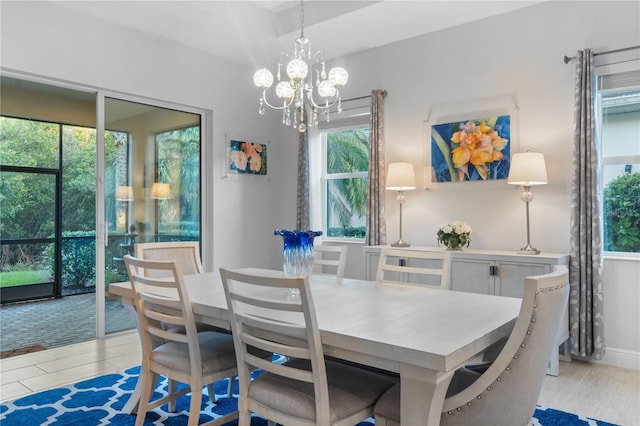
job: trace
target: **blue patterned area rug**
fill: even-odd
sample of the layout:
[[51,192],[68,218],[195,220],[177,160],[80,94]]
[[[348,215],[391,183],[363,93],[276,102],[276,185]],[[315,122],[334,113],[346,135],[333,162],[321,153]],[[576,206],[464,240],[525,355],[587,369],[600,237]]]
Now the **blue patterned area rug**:
[[[77,383],[71,386],[44,391],[0,404],[0,424],[10,426],[54,425],[59,426],[100,426],[104,425],[131,426],[135,424],[135,416],[122,413],[121,410],[135,386],[140,368],[135,366],[121,374],[109,374]],[[581,417],[574,414],[548,408],[538,407],[534,415],[532,426],[616,426],[610,423]],[[212,403],[205,395],[201,408],[200,423],[212,420],[236,409],[236,398],[226,398],[227,380],[223,380],[216,383],[214,387],[218,402]],[[170,413],[164,410],[167,406],[162,406],[147,414],[145,425],[160,425],[181,426],[187,424],[188,398],[184,396],[178,400],[176,413]],[[156,398],[167,393],[167,382],[165,378],[156,389]],[[268,422],[258,417],[252,417],[251,426],[266,426]],[[371,426],[375,424],[372,418],[357,426]],[[236,426],[237,420],[227,424]]]

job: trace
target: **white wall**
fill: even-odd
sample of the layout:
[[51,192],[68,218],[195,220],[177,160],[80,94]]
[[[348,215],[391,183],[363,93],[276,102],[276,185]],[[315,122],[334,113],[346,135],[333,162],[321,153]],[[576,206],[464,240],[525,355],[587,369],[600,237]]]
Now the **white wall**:
[[[210,191],[207,198],[208,211],[202,221],[209,224],[209,234],[214,236],[214,250],[206,253],[205,263],[210,271],[222,266],[234,267],[251,265],[275,267],[280,266],[282,242],[272,235],[275,228],[290,228],[295,225],[295,181],[290,178],[289,163],[295,167],[297,152],[297,132],[282,130],[276,115],[264,117],[257,116],[257,92],[252,86],[253,69],[205,53],[108,23],[47,2],[2,2],[0,52],[3,71],[25,73],[180,104],[212,111],[212,126],[206,136],[207,158],[202,172]],[[268,177],[239,176],[235,179],[223,179],[226,135],[250,138],[263,143],[268,142]]]
[[[550,184],[533,188],[534,200],[531,205],[531,239],[534,246],[544,251],[566,253],[569,249],[570,168],[572,151],[574,75],[575,64],[564,65],[563,55],[574,56],[577,50],[589,47],[597,52],[637,45],[640,38],[640,4],[636,2],[589,2],[548,2],[495,17],[426,35],[348,57],[343,63],[351,75],[346,96],[367,93],[372,87],[388,90],[385,106],[387,162],[411,161],[419,174],[430,163],[429,127],[437,118],[505,108],[512,114],[514,102],[518,104],[519,133],[515,128],[512,152],[531,150],[545,153]],[[526,242],[525,207],[520,198],[521,188],[513,187],[503,181],[439,184],[428,190],[419,189],[405,193],[407,199],[403,211],[403,237],[414,245],[436,246],[436,229],[443,222],[460,218],[473,227],[471,247],[483,249],[518,250]],[[636,368],[640,368],[640,301],[637,288],[640,283],[640,262],[608,260],[604,264],[606,344],[613,352],[620,351],[634,359]],[[398,206],[393,192],[387,196],[388,242],[398,239]]]
[[[550,184],[535,188],[531,212],[532,244],[547,252],[568,252],[569,188],[572,137],[574,64],[565,65],[561,58],[587,46],[601,51],[636,45],[640,39],[639,2],[553,1],[343,58],[351,77],[344,91],[344,97],[367,95],[374,88],[387,89],[386,110],[387,162],[412,161],[418,170],[428,163],[428,123],[439,117],[504,108],[518,104],[519,134],[514,135],[514,152],[530,149],[545,153]],[[257,115],[256,94],[251,84],[252,69],[176,44],[108,24],[47,3],[2,2],[1,64],[4,70],[14,70],[179,103],[213,111],[213,130],[209,129],[205,178],[213,186],[207,201],[213,227],[214,251],[208,254],[208,268],[249,265],[279,267],[282,243],[272,235],[275,228],[290,228],[295,225],[295,180],[297,148],[296,133],[279,125],[279,115],[269,111],[264,118]],[[524,206],[520,200],[520,189],[510,187],[504,182],[450,184],[408,192],[404,213],[404,236],[414,245],[434,245],[437,226],[446,220],[461,219],[473,226],[473,248],[516,250],[525,242]],[[611,353],[637,363],[640,350],[639,262],[610,260],[604,263],[606,340]],[[269,177],[243,176],[223,181],[225,134],[253,137],[258,141],[269,140]],[[388,196],[388,241],[397,239],[398,212],[393,193]],[[356,249],[352,261],[361,261],[361,251]]]

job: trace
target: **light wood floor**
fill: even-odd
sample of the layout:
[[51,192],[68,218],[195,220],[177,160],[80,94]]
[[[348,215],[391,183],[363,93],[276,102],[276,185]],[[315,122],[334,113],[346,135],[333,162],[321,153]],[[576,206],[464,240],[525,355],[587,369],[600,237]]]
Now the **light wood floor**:
[[[0,360],[0,401],[8,400],[32,393],[69,384],[92,377],[125,370],[140,363],[141,355],[140,344],[135,331],[117,334],[100,341],[92,341]],[[558,377],[546,376],[539,401],[540,405],[558,409],[597,419],[628,426],[640,426],[640,371],[617,368],[601,364],[575,361],[569,363],[560,361],[560,373]]]

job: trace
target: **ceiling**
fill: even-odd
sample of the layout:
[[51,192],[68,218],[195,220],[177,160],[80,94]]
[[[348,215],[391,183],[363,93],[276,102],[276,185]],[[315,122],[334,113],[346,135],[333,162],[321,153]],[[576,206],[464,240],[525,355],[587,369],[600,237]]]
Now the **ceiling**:
[[[197,1],[176,0],[172,1],[52,1],[61,6],[129,28],[173,41],[245,64],[269,66],[276,61],[278,52],[282,50],[289,52],[300,33],[300,3],[294,0],[280,1]],[[308,0],[303,3],[305,36],[311,40],[313,50],[323,50],[327,58],[340,57],[431,32],[518,9],[542,2],[534,0],[469,1],[397,0],[365,1]]]

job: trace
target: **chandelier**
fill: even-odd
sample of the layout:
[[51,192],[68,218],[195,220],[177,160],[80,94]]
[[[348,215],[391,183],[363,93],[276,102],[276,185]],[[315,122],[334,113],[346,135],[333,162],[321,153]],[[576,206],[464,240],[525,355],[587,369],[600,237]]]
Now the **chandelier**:
[[[259,102],[259,115],[265,115],[265,105],[276,110],[282,110],[282,124],[296,128],[301,132],[305,132],[308,126],[317,125],[319,113],[326,115],[328,122],[330,109],[337,104],[338,113],[342,112],[340,90],[348,82],[348,73],[343,67],[334,67],[327,72],[325,66],[324,52],[318,51],[312,55],[310,41],[304,35],[304,14],[303,1],[300,0],[300,14],[301,30],[300,37],[295,40],[293,56],[289,55],[285,52],[281,52],[279,56],[277,75],[278,82],[275,87],[275,94],[282,104],[272,104],[267,99],[267,90],[273,85],[274,79],[273,75],[267,68],[261,68],[254,73],[254,83],[262,92]],[[283,66],[287,76],[282,80],[282,70]]]

